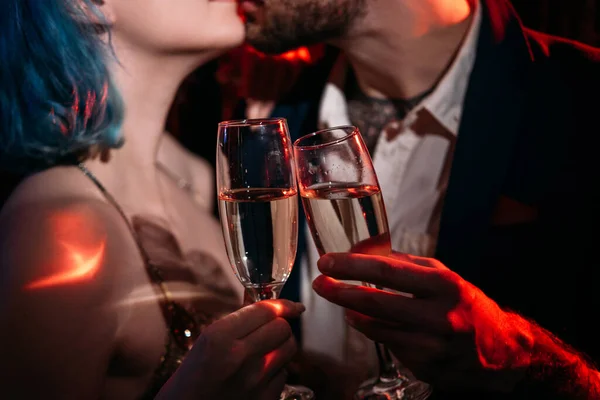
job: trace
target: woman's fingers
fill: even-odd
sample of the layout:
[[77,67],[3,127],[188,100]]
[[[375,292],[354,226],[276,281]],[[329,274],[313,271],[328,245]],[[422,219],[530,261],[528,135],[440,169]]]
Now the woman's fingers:
[[249,391],[262,391],[274,377],[278,375],[291,360],[295,355],[297,348],[294,338],[292,336],[278,348],[261,357],[255,357],[247,360],[238,372],[236,382]]
[[295,339],[291,337],[279,348],[268,354],[264,358],[264,373],[261,379],[262,383],[269,381],[288,365],[297,353],[297,345]]
[[282,369],[276,376],[265,385],[264,389],[259,389],[255,397],[253,397],[257,400],[270,400],[279,399],[287,380],[288,374],[286,370]]
[[242,345],[246,350],[246,354],[251,357],[260,357],[278,348],[290,338],[292,337],[292,332],[289,324],[284,318],[277,318],[272,321],[260,327],[242,339]]
[[265,300],[260,302],[247,306],[223,318],[209,326],[206,330],[219,336],[224,340],[231,341],[245,337],[255,330],[277,318],[297,318],[305,309],[303,305],[286,300]]

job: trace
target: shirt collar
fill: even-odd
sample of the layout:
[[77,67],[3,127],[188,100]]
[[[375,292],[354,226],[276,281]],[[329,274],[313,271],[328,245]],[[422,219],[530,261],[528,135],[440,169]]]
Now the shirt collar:
[[469,82],[469,78],[475,62],[477,45],[482,18],[482,13],[480,3],[475,1],[475,12],[468,31],[458,52],[450,67],[438,84],[437,88],[415,109],[425,108],[450,132],[454,135],[457,135],[463,109],[463,104]]

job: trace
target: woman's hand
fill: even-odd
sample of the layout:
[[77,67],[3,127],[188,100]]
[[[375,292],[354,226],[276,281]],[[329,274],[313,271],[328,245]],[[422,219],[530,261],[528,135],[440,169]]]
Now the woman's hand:
[[217,321],[205,329],[178,370],[162,389],[155,399],[235,399],[244,398],[265,400],[270,399],[278,399],[286,379],[285,366],[296,353],[296,344],[289,325],[285,318],[296,318],[305,310],[303,305],[285,300],[267,300],[247,306]]

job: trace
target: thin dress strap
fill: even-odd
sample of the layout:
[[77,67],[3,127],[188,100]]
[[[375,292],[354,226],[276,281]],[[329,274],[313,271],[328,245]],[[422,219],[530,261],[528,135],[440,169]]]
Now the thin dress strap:
[[77,166],[83,173],[87,177],[95,184],[103,195],[111,205],[113,205],[120,215],[126,224],[135,241],[143,260],[145,266],[152,282],[158,286],[162,294],[167,302],[171,302],[172,300],[170,293],[165,286],[161,271],[156,268],[150,261],[150,257],[140,242],[138,237],[133,228],[123,209],[114,198],[110,192],[108,192],[102,184],[83,163],[79,163]]
[[160,365],[156,368],[149,386],[139,400],[153,399],[162,387],[178,367],[200,333],[198,323],[188,311],[174,300],[167,288],[161,272],[153,263],[121,206],[117,202],[114,198],[83,163],[76,165],[80,171],[93,182],[103,195],[116,209],[124,220],[136,243],[150,279],[159,290],[164,300],[159,302],[165,322],[168,328],[165,352],[160,361]]

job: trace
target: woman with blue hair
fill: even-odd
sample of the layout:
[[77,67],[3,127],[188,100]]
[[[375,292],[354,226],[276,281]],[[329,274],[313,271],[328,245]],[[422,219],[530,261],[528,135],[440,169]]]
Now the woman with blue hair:
[[0,15],[0,168],[21,178],[1,209],[0,223],[0,397],[9,399],[34,398],[56,399],[217,398],[278,399],[285,380],[284,368],[296,349],[286,318],[298,317],[303,307],[286,301],[263,302],[240,309],[242,292],[227,263],[219,226],[211,215],[213,192],[211,168],[178,145],[163,129],[168,111],[179,84],[193,69],[243,41],[244,30],[233,1],[205,0],[5,0]]

